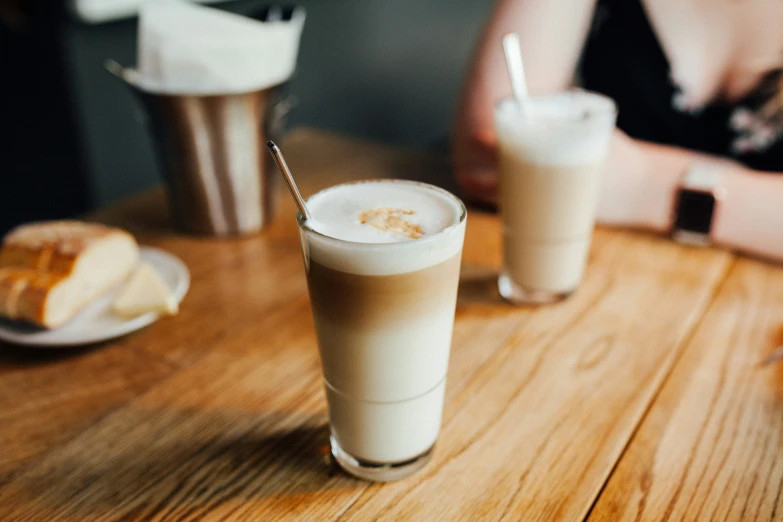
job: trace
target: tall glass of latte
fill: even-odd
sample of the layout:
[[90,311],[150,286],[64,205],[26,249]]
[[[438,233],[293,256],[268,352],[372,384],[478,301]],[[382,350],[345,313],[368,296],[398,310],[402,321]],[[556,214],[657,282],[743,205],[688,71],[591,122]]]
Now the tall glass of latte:
[[502,272],[499,279],[499,289],[502,296],[513,303],[520,304],[554,302],[570,295],[580,285],[591,241],[602,174],[617,114],[615,102],[605,96],[579,90],[528,99],[521,112],[516,100],[502,100],[495,108],[495,121],[499,150],[499,204],[503,222],[504,254]]
[[380,180],[337,185],[315,194],[306,201],[312,217],[306,221],[298,217],[312,308],[320,352],[329,411],[332,453],[347,472],[367,480],[388,481],[402,478],[422,468],[430,458],[440,428],[467,211],[460,200],[440,188],[412,181]]

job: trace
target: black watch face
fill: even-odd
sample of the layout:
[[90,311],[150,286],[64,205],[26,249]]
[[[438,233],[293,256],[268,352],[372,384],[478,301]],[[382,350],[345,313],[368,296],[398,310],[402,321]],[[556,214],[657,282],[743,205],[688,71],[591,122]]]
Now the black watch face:
[[710,193],[686,189],[682,189],[679,194],[676,210],[676,217],[675,228],[681,230],[702,234],[709,234],[716,202],[715,196]]

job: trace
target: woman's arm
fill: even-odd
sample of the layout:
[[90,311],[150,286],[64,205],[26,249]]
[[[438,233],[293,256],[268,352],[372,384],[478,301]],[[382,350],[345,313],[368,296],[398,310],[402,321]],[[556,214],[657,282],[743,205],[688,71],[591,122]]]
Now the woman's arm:
[[713,227],[713,238],[717,244],[742,252],[780,262],[783,261],[783,173],[773,173],[753,171],[743,168],[730,169],[725,170],[722,183],[726,195],[719,204]]
[[[495,203],[497,184],[496,145],[493,120],[493,103],[511,92],[500,42],[505,32],[519,32],[530,91],[534,94],[558,91],[572,86],[578,59],[584,45],[595,5],[594,0],[499,0],[478,47],[466,80],[454,135],[453,159],[457,180],[468,197],[490,203]],[[677,186],[683,175],[695,160],[721,162],[726,197],[719,203],[713,228],[713,239],[725,247],[783,261],[783,176],[754,172],[731,162],[685,149],[635,140],[617,129],[609,154],[597,218],[602,224],[642,228],[664,233],[670,229]]]
[[721,187],[723,194],[716,209],[711,235],[715,243],[726,248],[778,261],[783,261],[783,174],[753,171],[727,159],[710,156],[683,149],[634,140],[617,130],[608,161],[598,212],[598,221],[604,224],[648,229],[660,233],[667,233],[672,227],[677,188],[685,172],[696,162],[713,162],[722,173]]

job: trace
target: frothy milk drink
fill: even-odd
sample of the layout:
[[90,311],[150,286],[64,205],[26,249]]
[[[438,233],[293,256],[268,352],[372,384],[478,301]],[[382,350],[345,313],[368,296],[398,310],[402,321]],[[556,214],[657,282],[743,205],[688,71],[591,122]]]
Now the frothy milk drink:
[[602,173],[616,119],[616,106],[612,100],[603,96],[583,91],[571,91],[528,100],[522,113],[514,100],[504,100],[497,105],[495,112],[496,133],[499,145],[499,204],[503,222],[504,252],[504,265],[499,281],[500,293],[510,301],[518,304],[551,302],[566,297],[577,288],[582,278],[591,240]]
[[450,193],[429,185],[404,181],[380,180],[339,185],[317,193],[306,202],[313,218],[306,222],[299,220],[313,314],[323,368],[330,420],[332,451],[340,465],[355,476],[379,481],[399,479],[425,466],[439,433],[455,309],[466,214],[463,204]]

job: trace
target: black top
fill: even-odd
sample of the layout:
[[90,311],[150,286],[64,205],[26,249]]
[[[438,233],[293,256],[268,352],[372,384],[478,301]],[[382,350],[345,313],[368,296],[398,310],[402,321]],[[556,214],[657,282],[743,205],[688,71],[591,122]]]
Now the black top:
[[619,108],[618,127],[634,138],[732,157],[754,169],[783,172],[783,129],[779,113],[761,109],[775,93],[781,71],[772,72],[750,93],[734,103],[713,103],[696,112],[678,108],[679,88],[671,81],[669,64],[640,0],[599,0],[594,22],[582,59],[581,75],[584,88],[608,95],[615,100]]

